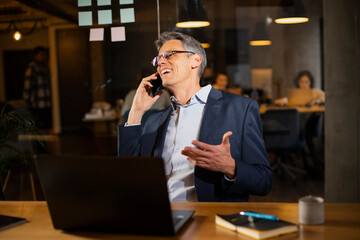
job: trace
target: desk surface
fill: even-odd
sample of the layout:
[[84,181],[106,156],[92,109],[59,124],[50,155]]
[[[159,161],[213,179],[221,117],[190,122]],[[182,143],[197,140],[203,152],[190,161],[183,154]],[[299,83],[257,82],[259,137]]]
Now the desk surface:
[[267,110],[273,110],[290,109],[295,108],[301,113],[306,113],[325,112],[325,106],[319,106],[315,105],[310,107],[300,106],[269,106],[261,105],[260,108],[260,114],[264,114]]
[[[278,215],[281,219],[298,224],[298,203],[199,203],[172,203],[173,209],[187,209],[196,211],[194,217],[186,227],[181,231],[179,235],[171,238],[157,237],[133,236],[117,234],[95,233],[66,233],[53,228],[46,202],[9,202],[5,201],[0,203],[0,214],[27,218],[30,222],[10,228],[0,232],[0,239],[4,239],[11,240],[15,239],[40,240],[45,240],[59,239],[63,240],[72,239],[171,239],[250,239],[242,235],[226,229],[215,224],[215,213],[228,214],[233,213],[243,210],[256,211],[264,213]],[[359,239],[360,233],[360,204],[325,204],[325,223],[321,225],[300,225],[299,229],[299,233],[290,234],[277,238],[278,239],[340,239]]]

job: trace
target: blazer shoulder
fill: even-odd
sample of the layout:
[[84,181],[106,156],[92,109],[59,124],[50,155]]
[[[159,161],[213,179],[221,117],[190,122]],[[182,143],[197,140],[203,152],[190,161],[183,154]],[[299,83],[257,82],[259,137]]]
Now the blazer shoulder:
[[254,99],[250,98],[235,94],[231,93],[224,92],[223,95],[223,97],[225,101],[236,102],[241,102],[243,104],[247,105],[257,103]]

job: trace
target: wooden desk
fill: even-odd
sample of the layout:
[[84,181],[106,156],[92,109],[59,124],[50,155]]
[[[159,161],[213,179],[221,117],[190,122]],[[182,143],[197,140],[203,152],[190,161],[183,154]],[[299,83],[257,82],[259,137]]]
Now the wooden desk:
[[315,105],[310,107],[301,106],[267,106],[261,105],[260,108],[260,114],[264,114],[267,110],[276,110],[287,109],[291,109],[295,108],[296,109],[301,113],[317,113],[315,112],[324,113],[325,111],[325,106],[319,106]]
[[[298,224],[298,203],[183,203],[172,203],[174,209],[196,210],[193,220],[181,231],[179,235],[171,238],[160,237],[133,236],[117,234],[95,233],[67,233],[53,228],[46,202],[0,202],[0,214],[27,218],[30,222],[10,228],[0,232],[0,239],[12,240],[16,239],[39,240],[50,240],[55,239],[59,240],[76,239],[169,239],[231,239],[250,239],[242,235],[226,229],[215,224],[215,213],[229,214],[243,210],[256,211],[264,213],[277,215],[282,219]],[[328,204],[325,204],[325,223],[321,225],[300,225],[298,233],[283,236],[275,239],[312,239],[316,240],[323,239],[339,239],[344,240],[355,239],[359,239],[360,233],[360,204]]]

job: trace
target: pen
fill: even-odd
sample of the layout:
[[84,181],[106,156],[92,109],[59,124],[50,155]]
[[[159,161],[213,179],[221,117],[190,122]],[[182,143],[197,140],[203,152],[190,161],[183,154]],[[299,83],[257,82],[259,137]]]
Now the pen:
[[270,220],[274,221],[278,221],[279,219],[279,217],[272,215],[258,213],[250,212],[246,212],[242,211],[241,210],[240,215],[251,217],[257,218]]

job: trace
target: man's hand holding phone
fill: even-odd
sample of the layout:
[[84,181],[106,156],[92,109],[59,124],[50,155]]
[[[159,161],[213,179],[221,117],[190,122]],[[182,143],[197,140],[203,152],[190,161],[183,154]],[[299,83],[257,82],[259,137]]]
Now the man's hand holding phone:
[[[151,108],[151,106],[155,103],[162,93],[161,89],[163,88],[161,82],[161,78],[158,79],[158,72],[148,77],[143,78],[137,90],[130,110],[127,125],[140,124],[141,120],[144,113]],[[160,80],[160,85],[158,84]],[[152,93],[152,89],[154,90]]]
[[164,88],[162,84],[162,80],[159,74],[157,74],[157,79],[151,80],[150,82],[152,85],[150,94],[153,98],[154,97],[159,94],[159,93],[162,92],[163,87]]

